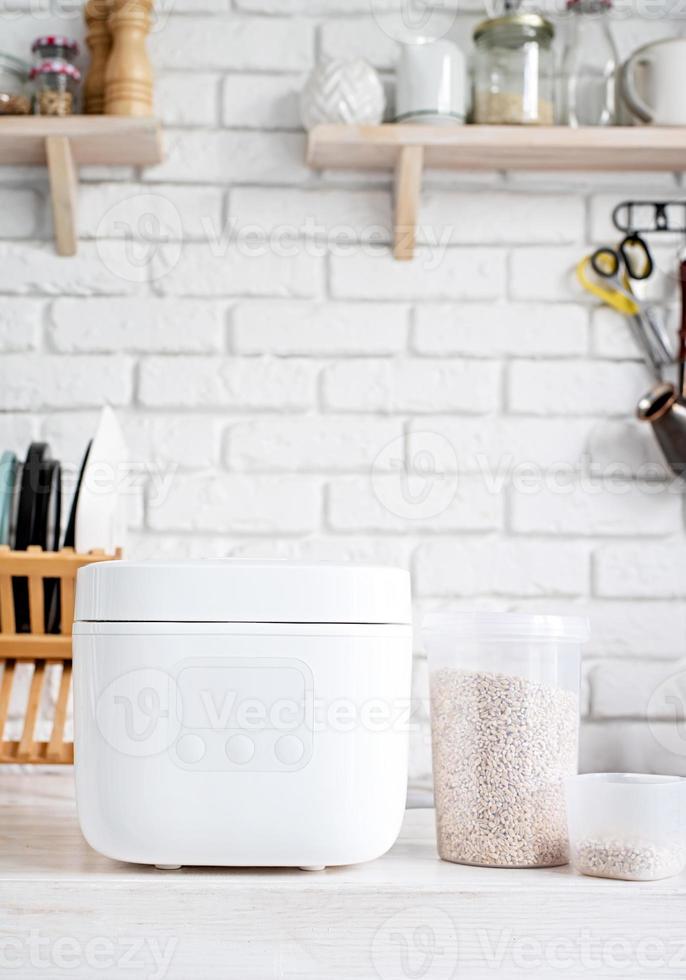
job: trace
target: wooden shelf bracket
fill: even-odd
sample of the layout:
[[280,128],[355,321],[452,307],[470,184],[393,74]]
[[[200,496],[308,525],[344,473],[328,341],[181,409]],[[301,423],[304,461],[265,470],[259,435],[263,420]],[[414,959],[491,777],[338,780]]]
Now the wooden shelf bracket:
[[394,237],[394,257],[398,260],[412,260],[414,253],[416,234],[416,228],[420,204],[422,182],[424,151],[422,146],[406,146],[400,150],[395,168]]
[[62,256],[75,256],[78,246],[77,204],[79,168],[87,166],[124,166],[145,167],[157,165],[164,159],[160,125],[155,119],[100,115],[28,116],[3,116],[0,120],[0,165],[48,167],[57,253]]
[[46,152],[52,201],[53,219],[57,253],[61,256],[73,256],[77,253],[78,241],[77,216],[77,201],[78,193],[76,167],[70,141],[66,136],[48,136],[46,140]]

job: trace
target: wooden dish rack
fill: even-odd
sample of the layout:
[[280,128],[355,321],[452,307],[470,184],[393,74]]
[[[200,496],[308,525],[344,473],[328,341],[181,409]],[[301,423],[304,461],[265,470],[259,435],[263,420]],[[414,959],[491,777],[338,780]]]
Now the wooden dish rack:
[[[64,549],[58,552],[44,552],[40,547],[31,547],[26,551],[12,551],[6,546],[0,546],[0,665],[3,669],[0,685],[0,764],[71,764],[73,760],[73,743],[65,741],[64,737],[72,674],[72,645],[71,636],[74,613],[75,578],[80,567],[91,563],[121,558],[121,552],[111,557],[100,550],[78,555],[73,549]],[[16,741],[4,739],[9,715],[17,664],[33,665],[20,740]],[[49,741],[36,741],[36,731],[46,678],[46,668],[55,666],[61,671]],[[45,634],[45,580],[60,580],[60,634]],[[13,581],[17,578],[28,580],[30,632],[16,633]]]

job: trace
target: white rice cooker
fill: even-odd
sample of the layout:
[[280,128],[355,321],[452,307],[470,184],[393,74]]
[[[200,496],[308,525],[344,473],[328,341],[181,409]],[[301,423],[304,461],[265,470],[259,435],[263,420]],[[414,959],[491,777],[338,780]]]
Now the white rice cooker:
[[406,795],[412,641],[409,573],[393,568],[311,563],[210,560],[95,563],[78,572],[74,640],[75,758],[78,812],[83,834],[94,849],[111,858],[168,868],[189,865],[324,867],[362,862],[378,857],[392,846],[400,830]]

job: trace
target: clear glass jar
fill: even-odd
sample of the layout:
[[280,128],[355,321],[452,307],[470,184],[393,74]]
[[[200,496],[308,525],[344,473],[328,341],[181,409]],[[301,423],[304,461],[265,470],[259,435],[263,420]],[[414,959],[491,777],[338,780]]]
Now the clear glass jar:
[[34,42],[31,49],[35,59],[35,64],[39,66],[42,62],[60,60],[69,64],[73,63],[79,52],[78,45],[76,41],[61,35],[50,35],[37,38]]
[[44,62],[32,69],[31,76],[35,86],[34,101],[34,111],[35,115],[58,116],[64,116],[72,114],[76,111],[76,102],[81,74],[75,66],[57,60]]
[[28,83],[29,79],[29,66],[10,55],[0,54],[0,115],[22,115],[30,113],[31,105]]
[[567,0],[567,8],[571,15],[568,38],[562,62],[561,123],[570,126],[608,126],[616,123],[617,109],[617,71],[619,64],[619,54],[611,29],[608,16],[611,8],[611,0]]
[[516,13],[484,21],[475,28],[474,35],[476,49],[474,63],[474,122],[481,124],[520,125],[552,125],[555,120],[554,102],[555,74],[552,44],[555,30],[549,21],[535,13]]
[[442,860],[472,865],[502,867],[558,866],[568,863],[569,853],[564,788],[565,780],[578,772],[580,649],[588,637],[588,622],[582,619],[498,613],[461,613],[448,611],[430,614],[424,619],[423,632],[429,657],[433,767],[438,849]]

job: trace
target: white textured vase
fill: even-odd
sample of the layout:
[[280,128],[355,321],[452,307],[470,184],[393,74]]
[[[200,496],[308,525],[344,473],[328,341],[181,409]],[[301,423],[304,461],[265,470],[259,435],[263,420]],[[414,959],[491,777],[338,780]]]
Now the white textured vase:
[[303,125],[308,130],[321,123],[379,124],[382,120],[386,102],[383,86],[377,72],[361,58],[349,61],[335,60],[323,62],[314,69],[307,80],[301,94],[300,105]]

